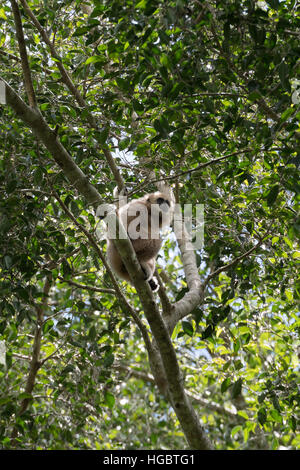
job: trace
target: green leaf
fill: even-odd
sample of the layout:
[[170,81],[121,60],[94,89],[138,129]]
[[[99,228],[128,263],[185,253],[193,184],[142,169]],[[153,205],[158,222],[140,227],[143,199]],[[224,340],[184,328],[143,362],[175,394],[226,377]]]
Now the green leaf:
[[8,194],[13,193],[17,187],[18,185],[18,181],[15,179],[13,179],[9,181],[6,186],[6,190]]
[[97,331],[94,325],[90,328],[88,335],[89,340],[94,341],[97,336]]
[[279,401],[277,395],[273,394],[271,398],[272,403],[274,407],[277,411],[279,413],[281,413],[281,409]]
[[35,170],[34,175],[34,182],[37,186],[41,186],[42,180],[43,182],[44,173],[42,168],[40,167],[39,167]]
[[167,54],[162,54],[160,58],[160,63],[167,68],[170,69],[172,68],[172,65],[169,58]]
[[23,392],[19,394],[18,399],[21,400],[28,399],[32,399],[32,397],[33,399],[32,394],[24,392]]
[[120,141],[119,142],[119,150],[123,150],[128,149],[128,148],[130,144],[130,139],[131,138],[127,137],[125,138]]
[[77,37],[85,35],[89,30],[90,28],[86,26],[80,26],[82,27],[78,27],[73,34],[73,37]]
[[238,353],[238,351],[239,351],[241,347],[241,343],[239,339],[237,337],[234,342],[233,347],[234,353]]
[[99,143],[103,145],[106,143],[109,133],[109,127],[104,127],[106,128],[103,128],[99,131],[95,131],[94,134],[95,137]]
[[204,331],[201,336],[203,340],[208,338],[211,337],[214,331],[214,327],[212,325],[208,325],[208,326]]
[[45,334],[53,328],[54,324],[53,320],[48,320],[44,323],[43,328],[43,333]]
[[275,202],[279,193],[280,186],[278,185],[274,185],[269,191],[267,194],[266,198],[268,206],[272,206]]
[[277,409],[271,409],[270,412],[270,417],[275,421],[279,423],[283,422],[282,421],[282,418],[280,414]]
[[107,354],[104,359],[103,364],[105,368],[110,368],[114,362],[114,355],[112,354]]
[[30,301],[29,300],[29,294],[28,289],[25,288],[20,286],[15,289],[16,293],[18,294],[20,298],[26,302]]
[[91,64],[93,64],[97,62],[103,62],[103,57],[101,56],[92,56],[88,58],[85,62],[86,65]]
[[80,244],[80,249],[82,253],[84,256],[85,257],[87,258],[88,256],[88,250],[87,246],[83,243]]
[[107,391],[104,394],[104,400],[105,402],[109,407],[111,409],[114,407],[115,403],[115,399],[112,393],[111,393]]
[[231,384],[231,380],[230,377],[228,377],[222,382],[221,387],[221,393],[225,393],[227,391]]
[[238,432],[242,430],[242,426],[240,425],[236,425],[238,426],[234,426],[231,431],[231,434],[233,438]]
[[261,93],[260,95],[259,91],[255,90],[253,91],[248,95],[248,99],[253,102],[261,99]]
[[70,207],[71,211],[75,217],[78,217],[80,213],[80,210],[76,201],[74,200],[72,200],[70,204]]
[[277,9],[278,9],[280,5],[280,1],[278,0],[266,0],[266,3],[270,5],[272,7],[270,8]]
[[284,111],[280,117],[283,122],[287,120],[295,111],[295,108],[291,107],[289,108],[288,108]]
[[164,136],[167,136],[167,127],[166,122],[161,119],[156,119],[153,124],[155,130],[160,134]]
[[288,65],[284,62],[283,62],[279,65],[278,69],[279,77],[282,85],[285,90],[289,91],[291,90],[291,86],[289,80],[289,69]]
[[188,288],[185,287],[183,288],[177,293],[176,298],[176,302],[184,297],[184,295],[188,292]]
[[233,383],[231,391],[231,395],[233,399],[237,398],[241,393],[242,389],[242,380],[240,377],[240,379]]
[[7,20],[7,17],[5,13],[4,8],[0,8],[0,18],[4,20]]
[[147,0],[142,0],[134,6],[136,7],[134,8],[139,9],[145,9],[147,5]]
[[13,263],[12,260],[11,256],[7,255],[5,255],[4,258],[5,265],[7,269],[10,269]]
[[116,77],[116,82],[119,88],[124,91],[127,92],[128,92],[131,86],[130,79],[125,79],[118,77],[117,79]]
[[239,410],[238,409],[237,414],[242,417],[247,421],[249,420],[249,417],[247,413],[243,410]]
[[65,258],[62,262],[62,268],[64,276],[67,276],[72,273],[72,270],[69,264]]
[[291,418],[288,419],[288,423],[293,432],[296,432],[297,426],[297,421],[295,417],[295,416],[292,415]]
[[182,321],[182,326],[184,333],[191,337],[193,336],[194,332],[193,326],[190,322],[186,321]]
[[263,407],[262,407],[258,410],[257,417],[258,421],[261,425],[265,424],[265,423],[267,419],[267,413],[265,408]]

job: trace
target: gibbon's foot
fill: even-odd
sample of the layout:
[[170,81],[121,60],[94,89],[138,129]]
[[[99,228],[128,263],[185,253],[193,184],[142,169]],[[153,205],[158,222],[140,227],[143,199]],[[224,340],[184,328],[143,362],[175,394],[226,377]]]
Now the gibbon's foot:
[[159,287],[158,283],[157,282],[156,278],[151,278],[148,282],[152,291],[154,292],[158,291]]
[[142,266],[141,267],[141,268],[145,276],[145,281],[149,281],[148,282],[152,291],[155,292],[159,289],[159,286],[155,277],[150,277],[152,276],[151,273],[148,274],[146,269]]

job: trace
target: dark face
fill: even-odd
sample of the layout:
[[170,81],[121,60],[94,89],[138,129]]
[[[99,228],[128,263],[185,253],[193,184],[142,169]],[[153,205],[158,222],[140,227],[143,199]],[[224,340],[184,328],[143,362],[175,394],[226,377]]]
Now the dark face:
[[156,202],[159,206],[162,211],[166,212],[168,211],[170,207],[170,203],[168,199],[165,199],[161,197],[158,197],[156,201]]

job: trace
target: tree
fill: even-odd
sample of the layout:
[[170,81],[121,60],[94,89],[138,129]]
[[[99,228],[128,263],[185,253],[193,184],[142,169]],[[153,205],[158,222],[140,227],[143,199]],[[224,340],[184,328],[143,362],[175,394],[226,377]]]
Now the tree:
[[[9,0],[0,7],[1,99],[0,221],[1,345],[7,352],[1,366],[1,401],[0,435],[3,448],[92,449],[168,448],[217,449],[299,448],[296,407],[299,403],[297,346],[299,298],[298,268],[300,252],[297,240],[299,233],[299,99],[297,73],[299,38],[294,1],[240,2],[158,1],[67,1]],[[129,239],[115,241],[136,287],[117,281],[105,259],[105,243],[96,237],[98,221],[94,211],[101,202],[112,202],[113,186],[130,189],[130,197],[153,190],[161,178],[173,186],[178,204],[205,205],[205,245],[194,252],[187,236],[177,240],[170,234],[158,260],[159,295],[153,295],[143,279]]]

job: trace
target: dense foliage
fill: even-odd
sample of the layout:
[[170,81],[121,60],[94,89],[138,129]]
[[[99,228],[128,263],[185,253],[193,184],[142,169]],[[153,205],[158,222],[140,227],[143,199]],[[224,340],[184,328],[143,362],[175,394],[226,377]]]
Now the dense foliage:
[[[170,177],[182,204],[204,204],[205,222],[204,247],[196,253],[201,278],[241,257],[209,281],[203,303],[176,325],[172,337],[185,379],[186,388],[209,438],[217,449],[300,448],[297,420],[299,365],[297,354],[299,331],[299,194],[299,73],[299,21],[296,17],[296,1],[111,0],[63,0],[28,1],[28,5],[55,48],[56,58],[45,43],[45,39],[19,2],[33,83],[40,112],[72,157],[106,201],[110,201],[115,182],[103,151],[109,148],[130,191],[137,195],[154,189],[148,173]],[[82,227],[94,234],[98,221],[84,198],[72,186],[43,145],[8,105],[0,106],[0,340],[7,353],[0,367],[0,440],[2,448],[65,449],[179,449],[188,446],[173,410],[154,385],[141,333],[113,289],[110,279]],[[0,77],[27,101],[10,0],[0,5]],[[188,289],[175,239],[168,237],[157,263],[171,303],[179,300]],[[57,65],[60,60],[88,105],[81,107],[65,84]],[[131,305],[144,317],[134,288],[125,283],[121,287]],[[33,366],[37,346],[41,349],[37,370]],[[90,125],[89,112],[98,121],[98,129]],[[98,242],[105,252],[105,241]],[[248,256],[242,256],[256,246]]]

